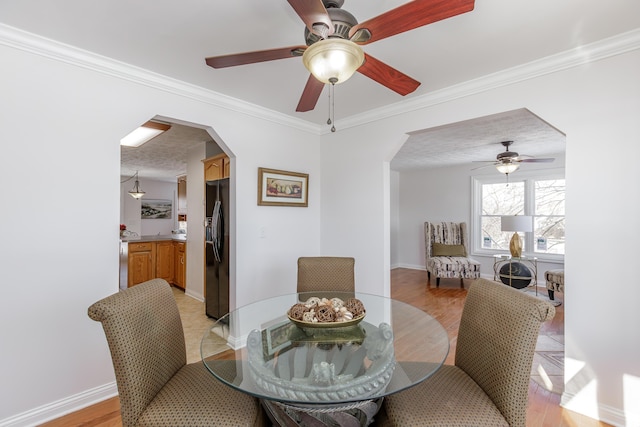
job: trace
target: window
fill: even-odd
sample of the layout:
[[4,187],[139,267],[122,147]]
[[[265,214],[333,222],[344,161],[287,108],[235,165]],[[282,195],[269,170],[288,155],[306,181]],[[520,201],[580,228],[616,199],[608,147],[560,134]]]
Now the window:
[[475,253],[493,254],[509,250],[509,241],[514,233],[501,231],[501,215],[528,215],[533,217],[534,232],[522,233],[524,253],[551,259],[563,258],[565,247],[565,178],[553,169],[526,174],[519,172],[515,180],[510,177],[510,181],[507,185],[504,175],[475,177],[473,189],[474,194],[472,232],[473,249]]

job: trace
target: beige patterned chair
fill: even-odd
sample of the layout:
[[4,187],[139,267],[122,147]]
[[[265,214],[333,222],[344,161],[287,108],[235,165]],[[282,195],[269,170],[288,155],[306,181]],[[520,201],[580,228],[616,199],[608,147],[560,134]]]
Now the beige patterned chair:
[[466,223],[442,222],[424,222],[425,242],[425,258],[429,284],[433,274],[436,278],[436,288],[440,283],[440,278],[460,278],[461,287],[465,286],[462,279],[478,279],[480,275],[480,263],[468,256],[467,234]]
[[297,292],[333,291],[350,292],[355,292],[354,258],[348,257],[300,257],[298,261]]
[[534,352],[541,323],[553,318],[556,309],[548,302],[497,282],[480,279],[471,284],[465,303],[460,324],[455,353],[455,365],[443,365],[435,374],[418,385],[385,398],[384,411],[379,418],[380,425],[391,426],[482,426],[493,427],[502,426],[525,427],[529,383]]
[[202,362],[186,364],[186,351],[182,325],[175,299],[168,283],[162,279],[153,279],[102,299],[89,307],[88,314],[91,319],[102,323],[112,357],[121,406],[122,423],[123,427],[140,426],[168,427],[191,426],[264,426],[266,420],[258,400],[225,386],[206,370]]

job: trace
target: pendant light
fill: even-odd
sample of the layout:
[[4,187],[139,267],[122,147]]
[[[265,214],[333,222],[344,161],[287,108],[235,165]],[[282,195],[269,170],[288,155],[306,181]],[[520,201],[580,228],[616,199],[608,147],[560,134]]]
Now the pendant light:
[[135,178],[135,183],[133,189],[128,192],[134,199],[139,199],[143,197],[145,193],[144,191],[143,191],[139,188],[138,171],[136,171]]

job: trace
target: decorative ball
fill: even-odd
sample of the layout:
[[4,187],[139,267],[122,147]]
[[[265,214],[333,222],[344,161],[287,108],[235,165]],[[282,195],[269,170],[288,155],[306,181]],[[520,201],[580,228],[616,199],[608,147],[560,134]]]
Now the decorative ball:
[[336,316],[334,311],[333,310],[330,306],[322,306],[316,311],[316,316],[319,322],[323,322],[323,323],[336,321],[335,320]]
[[529,268],[520,262],[507,262],[500,268],[499,275],[500,279],[504,284],[509,285],[517,289],[522,289],[528,286],[532,280],[532,274]]
[[352,313],[354,317],[357,317],[365,313],[365,309],[363,304],[359,299],[355,298],[350,298],[345,302],[345,306],[348,311]]
[[304,314],[307,310],[307,309],[306,305],[302,303],[298,303],[291,307],[289,314],[291,317],[297,320],[302,320]]

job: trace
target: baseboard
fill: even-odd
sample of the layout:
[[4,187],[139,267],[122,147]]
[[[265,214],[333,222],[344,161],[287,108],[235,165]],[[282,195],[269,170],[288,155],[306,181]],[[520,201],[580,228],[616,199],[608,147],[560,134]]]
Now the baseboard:
[[77,394],[30,410],[4,419],[0,421],[0,427],[29,427],[41,425],[41,424],[61,417],[68,414],[82,409],[115,396],[118,394],[115,381]]
[[192,291],[188,289],[185,289],[185,295],[186,295],[200,302],[204,302],[204,298],[202,294],[199,294]]
[[425,266],[421,265],[406,264],[400,263],[399,264],[395,264],[391,266],[391,269],[403,268],[417,270],[426,270]]
[[563,392],[561,399],[560,406],[571,411],[593,418],[613,426],[621,427],[629,425],[629,419],[640,419],[640,413],[634,413],[634,411],[630,409],[631,417],[626,416],[623,410],[599,403],[596,404],[597,410],[597,417],[592,414],[583,412],[579,406],[572,403],[576,396],[572,393]]

